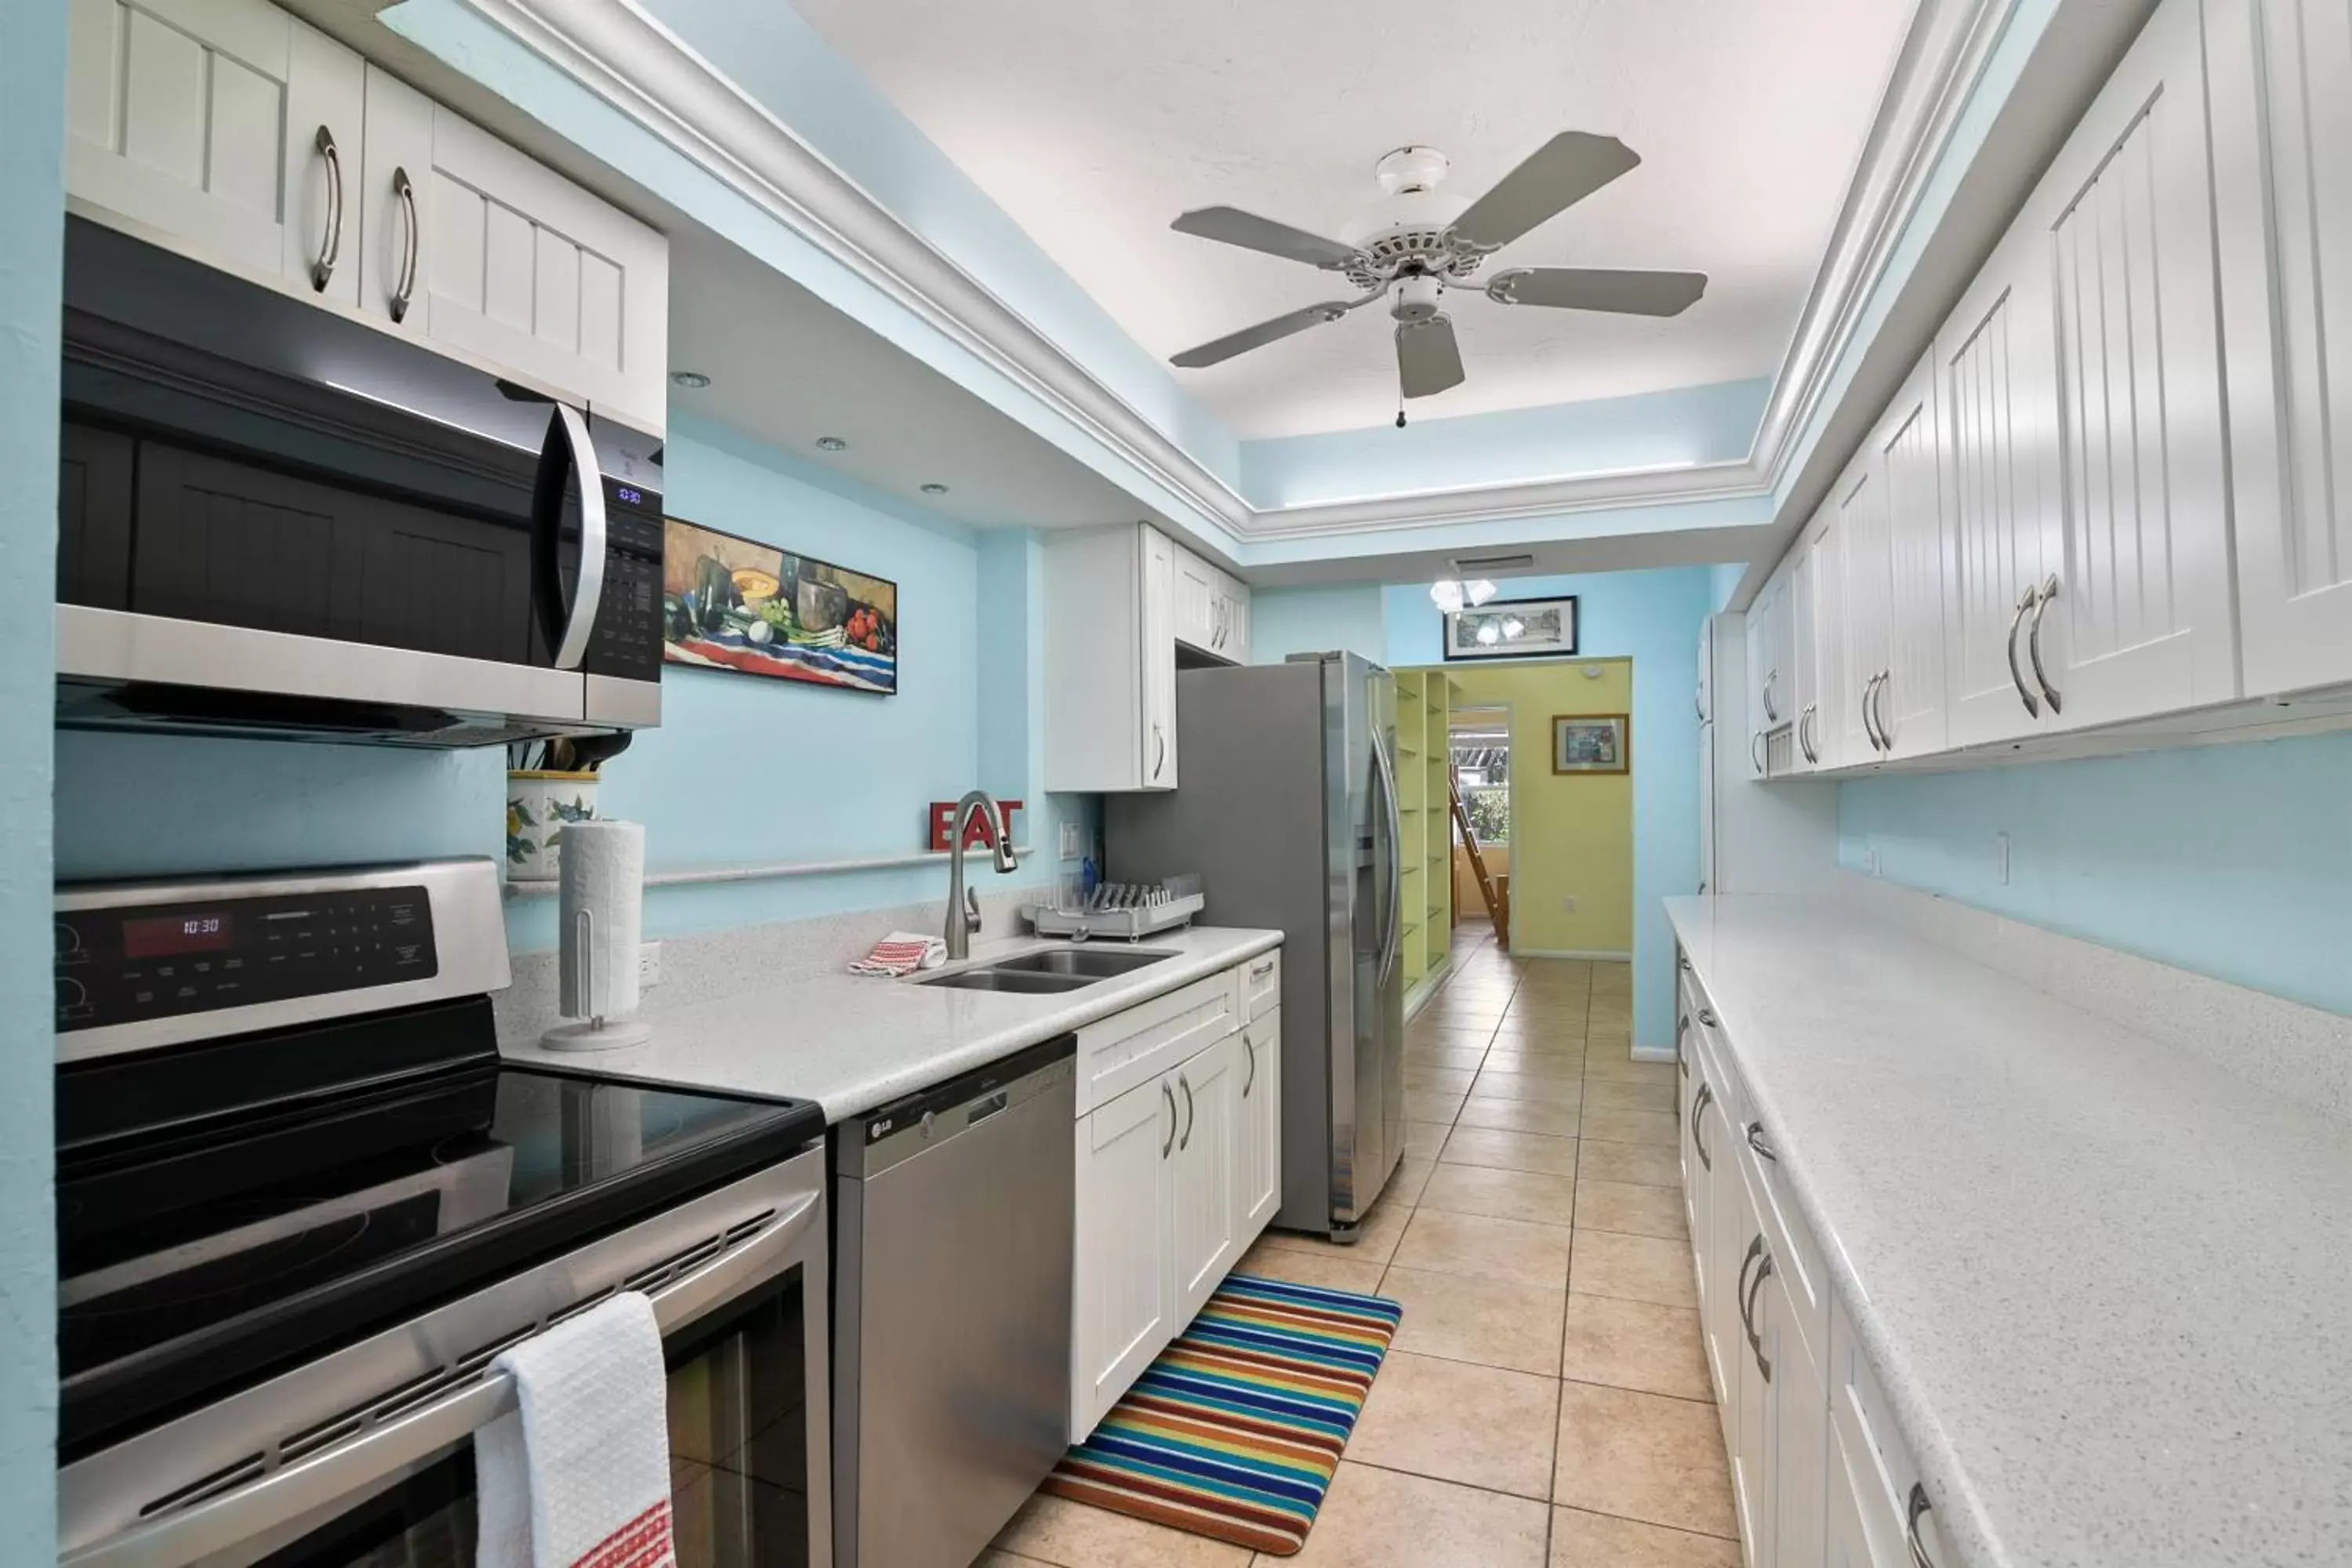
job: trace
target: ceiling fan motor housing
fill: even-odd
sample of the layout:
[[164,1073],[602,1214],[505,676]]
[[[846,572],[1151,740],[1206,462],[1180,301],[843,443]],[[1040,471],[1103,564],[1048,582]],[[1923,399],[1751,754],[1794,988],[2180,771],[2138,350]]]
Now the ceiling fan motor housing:
[[1415,323],[1427,321],[1438,314],[1442,285],[1436,277],[1425,274],[1413,274],[1397,279],[1391,300],[1391,313],[1395,321],[1404,323]]

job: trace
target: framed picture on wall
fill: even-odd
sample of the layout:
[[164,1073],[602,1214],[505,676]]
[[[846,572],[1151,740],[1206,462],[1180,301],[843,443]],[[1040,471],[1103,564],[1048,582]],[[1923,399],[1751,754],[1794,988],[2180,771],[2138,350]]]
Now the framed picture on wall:
[[1630,717],[1625,714],[1602,715],[1555,715],[1552,720],[1552,772],[1556,774],[1601,773],[1627,773],[1630,770]]
[[1470,661],[1503,658],[1570,657],[1578,653],[1578,598],[1574,595],[1554,597],[1489,601],[1483,605],[1443,613],[1443,655],[1447,661]]
[[898,616],[896,583],[675,518],[665,519],[663,627],[665,661],[884,695],[896,694]]

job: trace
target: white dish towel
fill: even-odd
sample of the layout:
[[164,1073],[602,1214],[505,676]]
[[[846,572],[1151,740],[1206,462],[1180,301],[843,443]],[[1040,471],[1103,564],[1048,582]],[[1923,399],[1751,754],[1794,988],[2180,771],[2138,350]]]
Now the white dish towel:
[[516,1381],[520,1408],[486,1426],[475,1436],[478,1523],[477,1568],[674,1568],[665,1368],[657,1323],[646,1297],[627,1291],[509,1349],[491,1364]]

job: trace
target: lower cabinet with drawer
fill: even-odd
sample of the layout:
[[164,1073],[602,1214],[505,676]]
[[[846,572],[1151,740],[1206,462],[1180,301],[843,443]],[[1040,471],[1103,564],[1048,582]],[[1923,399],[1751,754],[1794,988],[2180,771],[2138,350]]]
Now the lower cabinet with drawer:
[[1245,1023],[1252,964],[1264,964],[1264,956],[1090,1026],[1078,1036],[1079,1116],[1076,1121],[1071,1438],[1083,1439],[1207,1300],[1277,1209],[1280,1193],[1280,1012],[1277,1005]]
[[1851,1320],[1828,1283],[1822,1251],[1788,1190],[1780,1150],[1759,1117],[1738,1064],[1736,1035],[1708,1005],[1703,980],[1685,962],[1679,978],[1676,1014],[1681,1155],[1703,1341],[1717,1401],[1747,1568],[1932,1568],[1940,1562],[1926,1498],[1855,1343]]

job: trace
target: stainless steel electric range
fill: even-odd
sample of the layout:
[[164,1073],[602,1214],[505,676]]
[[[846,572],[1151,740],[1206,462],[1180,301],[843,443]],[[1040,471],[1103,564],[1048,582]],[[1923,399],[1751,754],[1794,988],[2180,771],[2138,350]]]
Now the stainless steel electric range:
[[623,1289],[646,1292],[665,1331],[678,1558],[688,1568],[830,1563],[824,1116],[816,1105],[671,1091],[501,1065],[488,994],[509,983],[496,876],[488,861],[456,861],[268,877],[60,889],[56,906],[60,1562],[76,1564],[468,1567],[475,1554],[471,1434],[512,1405],[512,1388],[488,1365],[507,1346]]

